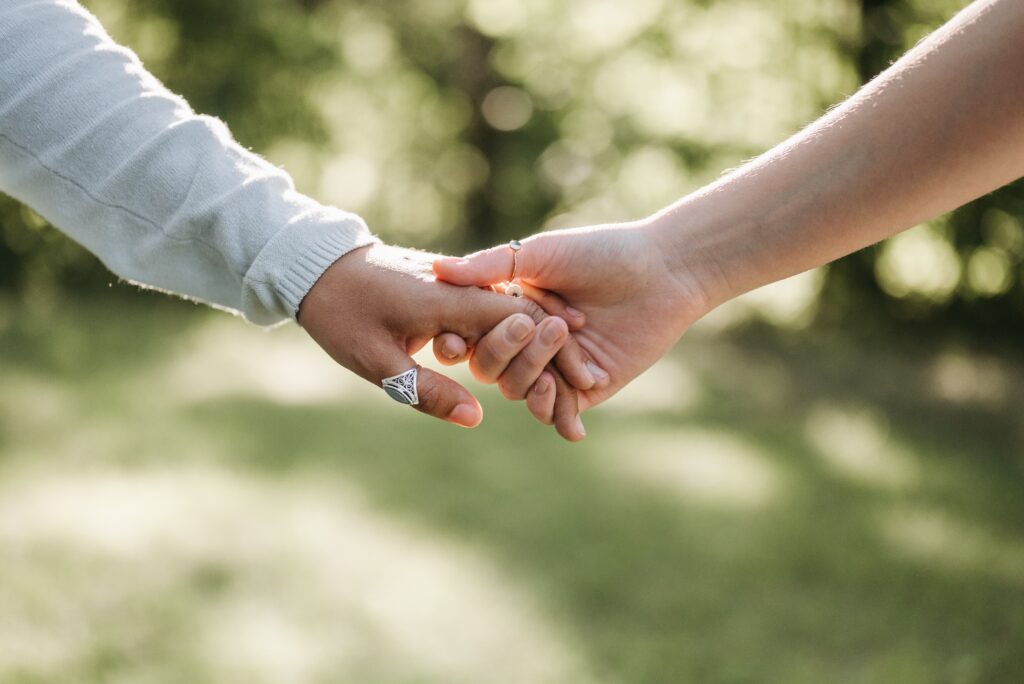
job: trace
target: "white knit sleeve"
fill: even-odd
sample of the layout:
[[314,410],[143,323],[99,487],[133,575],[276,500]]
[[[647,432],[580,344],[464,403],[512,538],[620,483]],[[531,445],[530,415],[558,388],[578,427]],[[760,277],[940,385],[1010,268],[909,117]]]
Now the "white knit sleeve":
[[238,311],[257,324],[272,324],[295,315],[301,300],[327,267],[348,251],[374,241],[360,217],[318,203],[296,192],[288,174],[238,145],[220,120],[195,114],[185,101],[171,93],[146,71],[132,51],[113,43],[96,19],[72,0],[0,0],[0,189],[22,201],[96,255],[114,272],[126,279]]

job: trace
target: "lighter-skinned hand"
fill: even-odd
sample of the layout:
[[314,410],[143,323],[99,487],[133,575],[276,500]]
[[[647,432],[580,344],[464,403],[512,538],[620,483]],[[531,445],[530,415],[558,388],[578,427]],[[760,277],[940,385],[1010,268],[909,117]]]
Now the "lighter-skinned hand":
[[[573,335],[589,358],[610,375],[608,380],[580,393],[579,406],[581,411],[604,401],[660,358],[707,309],[700,289],[670,271],[655,233],[646,222],[546,232],[522,241],[518,274],[528,297],[542,301],[554,293],[560,301],[584,314],[587,323]],[[458,285],[500,286],[509,275],[513,256],[505,245],[460,258],[444,258],[434,261],[434,271],[438,278]],[[556,380],[544,367],[532,365],[529,369],[536,379],[526,397],[529,410],[541,422],[549,423],[556,415],[555,393],[549,391]],[[502,379],[516,369],[522,358],[498,354],[488,337],[477,344],[473,359],[485,351],[491,358],[487,372]],[[444,335],[435,342],[435,353],[457,360],[460,343],[454,336]],[[529,379],[516,372],[513,387],[518,393]]]

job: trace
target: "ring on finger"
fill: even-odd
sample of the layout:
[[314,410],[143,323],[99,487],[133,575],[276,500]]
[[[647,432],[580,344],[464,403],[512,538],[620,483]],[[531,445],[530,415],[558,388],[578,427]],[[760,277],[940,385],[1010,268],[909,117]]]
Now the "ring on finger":
[[519,266],[519,253],[522,248],[521,242],[517,240],[511,240],[508,246],[512,252],[513,260],[513,264],[511,276],[508,284],[505,289],[505,294],[515,298],[522,298],[525,293],[521,285],[515,282]]
[[384,390],[391,398],[400,403],[415,406],[419,404],[418,390],[417,385],[418,368],[414,367],[406,371],[391,377],[385,378],[381,381],[381,385]]

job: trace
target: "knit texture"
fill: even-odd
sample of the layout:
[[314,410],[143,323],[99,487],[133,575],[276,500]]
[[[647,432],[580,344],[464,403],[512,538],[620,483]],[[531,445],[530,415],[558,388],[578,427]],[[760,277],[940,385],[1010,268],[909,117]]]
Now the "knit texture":
[[269,326],[296,315],[301,300],[327,267],[350,250],[376,241],[358,216],[320,204],[296,192],[289,175],[236,143],[220,120],[195,114],[185,101],[164,88],[131,51],[114,43],[93,16],[72,0],[3,0],[0,4],[0,189],[25,203],[100,258],[112,271],[129,281],[178,294],[241,313],[252,322]]

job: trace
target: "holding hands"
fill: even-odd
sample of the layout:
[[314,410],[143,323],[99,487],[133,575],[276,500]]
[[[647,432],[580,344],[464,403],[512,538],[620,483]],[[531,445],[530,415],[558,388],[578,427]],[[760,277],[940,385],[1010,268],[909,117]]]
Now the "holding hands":
[[548,423],[554,422],[563,436],[573,441],[584,437],[577,429],[579,408],[576,387],[594,388],[593,363],[569,332],[580,328],[582,317],[570,315],[556,297],[548,297],[543,304],[562,316],[550,316],[534,301],[506,296],[484,288],[460,287],[439,281],[430,270],[436,255],[375,244],[347,254],[328,269],[303,300],[298,316],[299,323],[333,359],[374,384],[416,368],[417,410],[465,427],[474,427],[483,419],[480,405],[470,392],[456,382],[429,369],[419,368],[410,357],[432,339],[441,335],[457,339],[462,349],[474,348],[472,371],[481,379],[503,377],[510,392],[524,394],[543,372],[548,385],[545,397]]
[[[444,364],[468,360],[473,374],[484,382],[497,383],[506,397],[526,400],[529,410],[541,422],[554,424],[562,436],[575,441],[585,434],[578,413],[607,399],[661,357],[695,321],[722,302],[750,290],[832,261],[954,208],[1024,175],[1024,89],[1016,87],[1024,62],[1024,5],[1006,0],[978,0],[849,99],[782,144],[650,218],[638,222],[550,232],[524,239],[517,259],[506,245],[461,258],[438,258],[375,247],[340,260],[311,292],[299,320],[336,359],[374,382],[413,366],[407,355],[434,337],[434,352]],[[427,370],[419,379],[424,411],[467,426],[480,421],[479,407],[466,390]],[[513,277],[527,299],[501,296]],[[376,303],[386,300],[394,310],[385,314]]]
[[561,436],[575,442],[586,435],[579,413],[606,400],[660,358],[707,308],[708,299],[695,280],[675,272],[654,221],[543,233],[523,241],[516,263],[516,282],[526,295],[520,299],[503,294],[513,270],[513,251],[507,244],[462,258],[450,258],[376,244],[356,251],[337,261],[314,286],[300,308],[298,321],[333,359],[375,384],[417,367],[418,410],[465,427],[475,427],[483,417],[478,401],[465,388],[439,373],[418,367],[410,357],[433,338],[435,355],[446,366],[468,360],[471,372],[480,382],[496,383],[507,399],[526,400],[528,409],[540,422],[555,426]]

